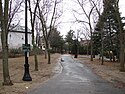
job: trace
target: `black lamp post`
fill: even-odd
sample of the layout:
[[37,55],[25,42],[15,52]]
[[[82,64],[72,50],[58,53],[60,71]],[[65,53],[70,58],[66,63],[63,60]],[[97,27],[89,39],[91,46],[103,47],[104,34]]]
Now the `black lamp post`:
[[21,80],[26,81],[32,81],[32,79],[30,75],[29,70],[28,57],[28,50],[29,52],[28,47],[28,34],[27,21],[27,0],[25,0],[25,46],[24,44],[25,48],[25,51],[24,49],[25,53],[25,61],[24,68],[25,66],[24,70],[25,68],[23,79]]

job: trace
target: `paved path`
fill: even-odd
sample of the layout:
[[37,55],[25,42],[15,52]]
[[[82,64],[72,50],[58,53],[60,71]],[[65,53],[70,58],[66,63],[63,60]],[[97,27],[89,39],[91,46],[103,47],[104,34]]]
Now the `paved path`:
[[88,67],[82,64],[81,64],[77,61],[73,60],[73,58],[69,55],[63,55],[62,58],[61,64],[63,68],[62,72],[45,83],[37,88],[34,89],[28,92],[28,94],[125,94],[125,91],[115,88],[111,84],[106,81],[105,81],[98,76],[93,73]]

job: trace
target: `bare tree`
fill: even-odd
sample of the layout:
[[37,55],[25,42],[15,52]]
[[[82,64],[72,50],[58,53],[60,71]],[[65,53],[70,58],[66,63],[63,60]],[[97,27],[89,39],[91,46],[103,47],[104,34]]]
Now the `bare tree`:
[[[24,1],[25,0],[10,0],[9,3],[10,1],[9,6],[9,12],[8,17],[9,15],[8,19],[9,17],[8,24],[8,30],[10,30],[17,26],[18,24],[19,26],[20,20],[18,17],[18,21],[16,16],[19,16],[17,15],[23,11],[21,8],[22,4]],[[13,25],[10,29],[10,24],[11,26],[13,21],[15,24],[16,25]],[[15,22],[16,19],[16,24]]]
[[[94,6],[91,6],[91,9],[87,11],[86,8],[87,7],[83,7],[87,4],[88,4],[88,0],[75,0],[78,2],[76,2],[80,7],[82,11],[82,13],[79,13],[76,9],[74,12],[80,15],[83,15],[84,17],[83,21],[82,19],[77,19],[79,18],[75,17],[77,22],[82,23],[86,23],[89,27],[90,34],[90,38],[91,52],[91,61],[93,61],[93,50],[92,46],[93,48],[92,38],[92,34],[93,30],[92,26],[92,22],[91,18],[92,12],[94,8]],[[88,20],[85,20],[86,19]]]
[[[80,14],[77,10],[73,11],[79,15],[82,15],[84,19],[79,19],[76,17],[75,17],[77,22],[82,23],[84,23],[84,27],[85,26],[85,24],[88,29],[90,33],[90,38],[91,52],[91,61],[93,61],[93,43],[92,36],[94,29],[93,23],[94,25],[96,20],[97,21],[101,14],[102,6],[101,1],[103,0],[75,0],[78,2],[76,2],[80,7],[82,11],[82,13],[80,10]],[[89,6],[91,6],[90,7],[89,11],[87,7]],[[94,16],[94,19],[91,18]],[[88,6],[86,7],[86,4]]]
[[[18,12],[20,4],[18,7],[14,6],[16,7],[12,9],[12,8],[11,4],[12,6],[12,1],[10,0],[11,1],[7,0],[4,0],[4,3],[3,0],[0,0],[0,19],[1,33],[2,50],[2,55],[3,69],[3,85],[11,85],[13,84],[10,79],[9,73],[8,58],[8,33],[10,25],[11,25],[12,19],[14,19],[14,15]],[[10,8],[9,6],[10,4]]]
[[32,5],[30,0],[28,0],[29,4],[29,9],[30,13],[31,23],[32,31],[31,29],[32,33],[32,42],[34,55],[35,63],[35,71],[38,71],[38,66],[37,53],[37,46],[36,48],[37,45],[35,43],[35,39],[34,36],[35,38],[34,32],[35,26],[34,28],[35,24],[36,14],[38,6],[39,0],[38,0],[35,2],[34,0],[35,6],[33,9],[34,9],[32,12],[32,8],[31,5]]
[[[101,57],[102,57],[101,61],[102,60],[101,64],[103,65],[104,62],[103,53],[104,53],[103,50],[104,49],[104,44],[103,44],[103,26],[105,25],[103,23],[105,22],[103,20],[105,19],[103,17],[105,15],[101,16],[102,12],[101,10],[102,10],[102,4],[101,4],[102,2],[101,2],[102,0],[98,0],[96,1],[96,0],[90,0],[91,5],[94,6],[94,10],[93,13],[94,15],[93,16],[95,17],[93,19],[96,24],[96,22],[99,18],[101,21],[100,21],[100,31],[101,31]],[[101,5],[101,6],[100,6]]]
[[57,6],[59,8],[58,4],[60,4],[61,0],[51,0],[53,1],[46,0],[42,0],[41,3],[40,2],[38,7],[39,13],[39,18],[41,22],[42,26],[42,30],[45,42],[45,46],[47,51],[48,57],[48,64],[52,63],[50,61],[50,47],[49,38],[53,27],[55,27],[57,19],[59,18],[61,14],[59,12],[61,11],[58,11]]

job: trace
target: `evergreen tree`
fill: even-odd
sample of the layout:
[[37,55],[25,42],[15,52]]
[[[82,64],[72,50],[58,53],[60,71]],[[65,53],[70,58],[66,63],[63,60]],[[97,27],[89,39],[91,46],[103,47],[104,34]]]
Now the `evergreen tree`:
[[60,32],[55,28],[53,28],[51,33],[50,36],[49,40],[50,42],[50,46],[52,49],[52,51],[57,52],[62,52],[64,43],[64,41],[61,35],[60,36]]
[[[93,39],[95,43],[93,44],[97,44],[100,42],[99,39],[100,38],[101,41],[100,33],[101,31],[100,32],[101,28],[100,30],[101,27],[103,31],[102,30],[104,49],[104,53],[109,53],[109,55],[110,59],[114,59],[114,57],[116,54],[118,58],[118,55],[119,51],[118,53],[119,45],[119,40],[118,35],[119,37],[118,21],[116,16],[115,14],[115,10],[114,5],[115,7],[115,1],[113,0],[104,0],[104,10],[101,16],[98,21],[98,24],[96,26],[96,34],[97,36],[92,38],[95,38]],[[102,23],[103,22],[103,26],[99,26],[102,24],[99,23]],[[97,50],[100,48],[102,47],[97,47]],[[98,35],[98,39],[97,41],[96,39]],[[98,40],[98,43],[97,42]],[[113,53],[110,53],[111,52]]]
[[65,41],[68,43],[68,50],[71,54],[73,49],[74,43],[73,38],[74,34],[73,36],[74,31],[72,30],[71,30],[67,33]]

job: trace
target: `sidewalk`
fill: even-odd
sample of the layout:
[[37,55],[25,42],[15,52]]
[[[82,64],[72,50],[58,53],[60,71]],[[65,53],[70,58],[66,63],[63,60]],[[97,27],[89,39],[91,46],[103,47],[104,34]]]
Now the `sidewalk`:
[[[101,65],[101,61],[98,61],[100,60],[96,57],[93,61],[90,61],[90,56],[79,55],[78,58],[78,60],[82,61],[80,62],[85,64],[92,69],[96,74],[100,76],[104,79],[114,84],[116,87],[121,88],[125,88],[125,72],[121,72],[119,71],[120,67],[120,64],[116,62],[111,62],[107,61],[107,63],[105,60],[104,65]],[[83,59],[85,62],[82,62]]]

